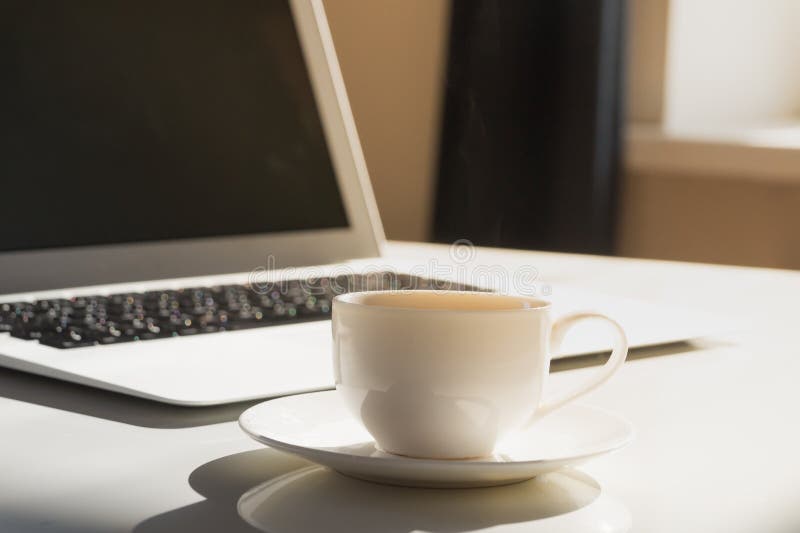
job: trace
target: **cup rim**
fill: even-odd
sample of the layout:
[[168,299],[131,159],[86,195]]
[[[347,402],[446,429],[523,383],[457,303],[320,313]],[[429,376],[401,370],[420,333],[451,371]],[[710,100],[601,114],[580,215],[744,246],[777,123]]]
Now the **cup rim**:
[[[434,290],[420,290],[401,289],[393,290],[356,291],[338,295],[333,298],[334,310],[337,304],[349,307],[366,308],[384,311],[405,312],[446,313],[471,314],[488,313],[495,314],[544,311],[550,309],[553,304],[549,301],[532,297],[510,294],[505,294],[486,291]],[[381,294],[426,294],[443,295],[448,294],[469,295],[479,297],[503,297],[521,300],[533,304],[529,307],[482,309],[430,308],[371,304],[355,300],[368,295],[379,295]]]

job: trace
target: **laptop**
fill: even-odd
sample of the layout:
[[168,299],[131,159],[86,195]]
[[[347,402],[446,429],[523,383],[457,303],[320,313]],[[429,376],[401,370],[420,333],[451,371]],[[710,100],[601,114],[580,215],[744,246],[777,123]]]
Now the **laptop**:
[[[321,0],[173,1],[156,3],[75,1],[52,4],[45,10],[21,0],[5,5],[0,57],[5,76],[0,92],[0,162],[2,217],[0,237],[0,365],[11,368],[171,404],[202,406],[332,388],[329,317],[332,297],[341,292],[382,288],[481,289],[392,270],[364,270],[365,258],[379,258],[384,237]],[[635,341],[645,345],[694,334],[681,331],[647,333]],[[598,346],[576,345],[570,353],[590,352]],[[636,317],[640,308],[625,306]]]

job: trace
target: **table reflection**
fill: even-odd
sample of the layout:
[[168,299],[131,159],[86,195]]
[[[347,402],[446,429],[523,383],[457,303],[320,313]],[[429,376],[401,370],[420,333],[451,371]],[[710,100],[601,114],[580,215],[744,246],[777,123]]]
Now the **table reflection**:
[[309,531],[325,531],[329,533],[373,533],[377,531],[389,533],[429,532],[448,533],[477,531],[492,528],[493,532],[537,531],[558,532],[629,532],[631,525],[630,514],[624,506],[603,492],[594,479],[580,471],[569,469],[541,476],[525,482],[497,487],[469,489],[425,489],[390,486],[356,480],[319,466],[307,466],[268,481],[250,490],[239,499],[238,512],[243,519],[259,530],[271,533],[293,533]]

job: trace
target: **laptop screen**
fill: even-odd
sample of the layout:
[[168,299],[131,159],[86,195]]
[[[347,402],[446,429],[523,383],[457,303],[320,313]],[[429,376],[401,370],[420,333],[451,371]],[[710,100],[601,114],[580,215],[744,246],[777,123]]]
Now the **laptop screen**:
[[0,11],[0,206],[0,251],[120,243],[346,227],[346,217],[289,6],[285,0],[72,0],[68,2],[33,2],[29,0],[5,0]]

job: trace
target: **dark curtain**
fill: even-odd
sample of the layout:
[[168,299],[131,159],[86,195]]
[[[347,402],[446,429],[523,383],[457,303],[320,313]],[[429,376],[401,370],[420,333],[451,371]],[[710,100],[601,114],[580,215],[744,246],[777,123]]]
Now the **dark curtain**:
[[453,4],[434,227],[435,240],[446,242],[465,237],[481,245],[596,253],[613,253],[621,128],[624,16],[625,0],[453,0]]

